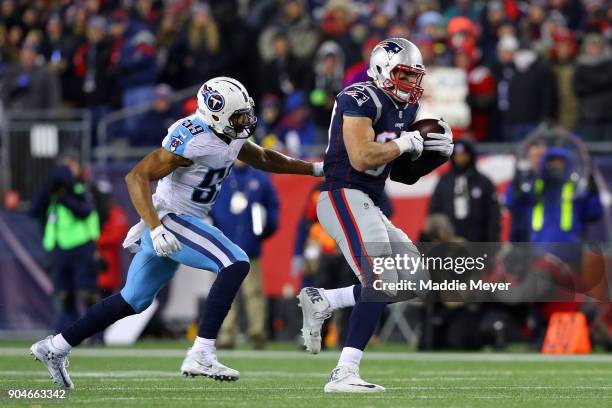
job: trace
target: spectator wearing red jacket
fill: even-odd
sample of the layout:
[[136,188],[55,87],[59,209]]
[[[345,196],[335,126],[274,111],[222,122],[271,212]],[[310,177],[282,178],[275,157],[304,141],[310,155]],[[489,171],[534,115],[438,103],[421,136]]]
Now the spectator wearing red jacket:
[[121,286],[123,282],[123,278],[121,270],[121,253],[122,249],[121,244],[129,228],[129,222],[126,212],[118,205],[113,201],[110,183],[102,181],[97,183],[96,200],[96,206],[100,216],[101,232],[97,242],[97,256],[100,261],[101,268],[98,270],[97,285],[101,292],[103,297],[105,297],[116,292]]
[[496,92],[496,84],[494,76],[486,66],[476,64],[476,49],[472,46],[466,45],[455,49],[454,58],[454,62],[455,66],[463,69],[467,72],[468,88],[468,101],[471,111],[471,122],[469,131],[477,141],[485,141],[490,132],[490,119],[495,112]]

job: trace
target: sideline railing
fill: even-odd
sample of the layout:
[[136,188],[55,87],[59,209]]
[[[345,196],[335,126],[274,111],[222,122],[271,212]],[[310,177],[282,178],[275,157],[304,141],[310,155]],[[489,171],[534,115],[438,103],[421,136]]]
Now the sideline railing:
[[[110,137],[109,130],[113,125],[138,116],[153,110],[152,103],[148,103],[125,108],[109,113],[101,119],[97,126],[98,145],[93,151],[93,155],[92,159],[100,163],[106,163],[109,159],[120,160],[134,160],[142,157],[152,150],[151,148],[133,147],[113,143],[114,138]],[[172,104],[189,99],[195,95],[199,88],[199,84],[173,92],[170,98]]]

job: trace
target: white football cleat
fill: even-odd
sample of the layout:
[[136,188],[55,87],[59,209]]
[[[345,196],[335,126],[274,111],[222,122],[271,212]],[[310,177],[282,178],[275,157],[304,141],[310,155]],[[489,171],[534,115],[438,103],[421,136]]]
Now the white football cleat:
[[240,373],[236,370],[230,368],[218,362],[216,355],[212,354],[194,351],[190,348],[181,366],[181,373],[186,376],[203,376],[221,381],[237,381],[240,377]]
[[328,393],[369,393],[384,392],[385,388],[384,387],[366,382],[359,377],[359,367],[354,364],[349,364],[347,365],[337,366],[331,373],[327,383],[324,387],[324,391]]
[[333,315],[329,302],[325,296],[322,289],[311,287],[304,287],[297,296],[298,304],[302,310],[303,320],[302,335],[306,349],[312,354],[318,354],[321,349],[321,331],[324,321]]
[[51,340],[54,336],[49,336],[44,339],[35,343],[30,347],[31,353],[35,359],[41,362],[48,370],[54,383],[58,385],[61,389],[70,390],[75,389],[66,368],[69,366],[68,357],[69,352],[63,352],[54,347]]

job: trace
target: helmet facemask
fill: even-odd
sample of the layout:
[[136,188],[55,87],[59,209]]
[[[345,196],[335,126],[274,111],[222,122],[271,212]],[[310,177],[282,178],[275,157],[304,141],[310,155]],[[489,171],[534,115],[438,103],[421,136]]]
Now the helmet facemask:
[[423,68],[398,64],[391,71],[388,79],[384,81],[381,88],[391,94],[400,101],[412,104],[416,104],[424,92],[421,84],[423,77],[425,74],[425,69]]
[[230,125],[225,127],[223,133],[227,136],[234,139],[245,139],[254,134],[257,124],[257,119],[252,106],[251,107],[237,110],[230,116],[229,121]]

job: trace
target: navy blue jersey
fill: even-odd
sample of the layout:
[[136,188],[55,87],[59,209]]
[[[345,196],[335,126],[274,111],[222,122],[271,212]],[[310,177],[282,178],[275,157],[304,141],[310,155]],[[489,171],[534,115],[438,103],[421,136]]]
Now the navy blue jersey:
[[324,160],[325,181],[321,187],[321,191],[330,191],[341,188],[349,188],[361,190],[370,196],[374,203],[378,203],[383,192],[385,183],[391,168],[391,163],[372,170],[361,172],[353,168],[350,163],[343,136],[343,116],[367,117],[372,120],[375,137],[375,141],[379,143],[386,143],[398,137],[401,131],[407,130],[415,120],[419,104],[399,103],[386,93],[378,88],[371,82],[361,82],[349,86],[337,95],[333,111],[328,135],[329,141]]

